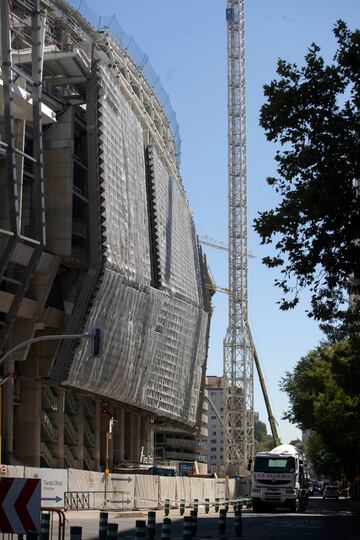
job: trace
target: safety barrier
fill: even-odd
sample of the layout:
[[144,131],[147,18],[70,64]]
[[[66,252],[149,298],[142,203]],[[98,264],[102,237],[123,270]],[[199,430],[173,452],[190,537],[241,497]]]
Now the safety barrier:
[[87,510],[108,509],[124,510],[124,506],[130,503],[134,498],[130,498],[125,492],[119,491],[109,491],[73,491],[64,493],[64,508],[67,510]]
[[65,540],[65,525],[66,521],[64,512],[61,509],[46,507],[41,509],[41,532],[31,531],[32,530],[27,531],[25,535],[20,534],[0,533],[0,540],[14,540],[16,539],[21,540],[26,536],[27,540]]

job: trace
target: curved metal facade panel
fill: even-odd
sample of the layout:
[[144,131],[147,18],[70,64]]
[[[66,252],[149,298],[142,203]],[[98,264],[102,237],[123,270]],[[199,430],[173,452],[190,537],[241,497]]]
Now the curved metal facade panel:
[[154,165],[156,192],[156,200],[158,211],[158,226],[161,274],[163,287],[173,294],[177,294],[197,305],[201,304],[202,300],[199,294],[200,289],[198,281],[200,274],[194,226],[188,203],[184,194],[179,188],[175,179],[169,176],[159,157],[154,153]]
[[148,285],[150,281],[149,242],[145,174],[143,135],[141,125],[106,68],[99,68],[99,81],[101,89],[99,100],[99,149],[102,162],[102,171],[101,175],[104,188],[107,247],[106,257],[107,261],[107,267],[123,275],[128,283],[133,283],[139,285]]
[[104,348],[102,357],[89,359],[87,344],[82,344],[75,354],[65,384],[85,390],[191,424],[195,424],[201,386],[203,366],[205,360],[208,318],[203,305],[200,263],[194,224],[189,206],[179,181],[170,176],[165,166],[155,150],[151,152],[156,230],[155,240],[159,259],[160,277],[158,288],[151,287],[150,221],[147,194],[143,128],[123,95],[117,82],[103,65],[98,71],[100,91],[98,107],[99,113],[98,124],[101,177],[106,245],[104,277],[91,309],[85,326],[100,325],[104,328]]
[[141,291],[125,284],[122,276],[106,268],[102,284],[89,316],[88,324],[101,324],[104,329],[104,348],[102,357],[89,359],[86,342],[79,348],[65,384],[86,390],[192,424],[196,422],[196,414],[200,389],[202,366],[205,357],[207,318],[206,313],[183,301],[152,288]]

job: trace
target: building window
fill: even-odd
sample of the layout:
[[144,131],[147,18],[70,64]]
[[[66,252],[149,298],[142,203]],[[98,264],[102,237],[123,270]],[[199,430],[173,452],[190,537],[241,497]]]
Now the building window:
[[212,435],[216,435],[216,433],[218,432],[214,431],[213,430]]
[[216,416],[211,416],[211,420],[217,419],[216,418]]
[[216,447],[211,447],[211,451],[215,451],[215,453],[217,449],[216,448]]
[[215,443],[216,445],[217,440],[216,439],[212,439],[211,442],[211,443]]

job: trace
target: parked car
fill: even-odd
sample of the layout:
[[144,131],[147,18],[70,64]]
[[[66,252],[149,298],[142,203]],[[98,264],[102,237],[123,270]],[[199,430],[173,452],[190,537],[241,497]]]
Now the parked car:
[[323,499],[329,498],[334,499],[339,499],[340,493],[337,487],[335,486],[325,486],[324,490],[323,491]]

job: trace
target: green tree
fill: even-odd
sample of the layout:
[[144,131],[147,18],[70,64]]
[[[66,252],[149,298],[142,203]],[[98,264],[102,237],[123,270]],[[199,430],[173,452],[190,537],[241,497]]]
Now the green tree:
[[255,452],[271,450],[274,446],[273,437],[267,433],[267,428],[265,423],[261,421],[255,421],[254,426],[255,450]]
[[[360,192],[359,188],[360,144],[359,113],[360,109],[360,30],[351,32],[343,21],[338,21],[333,30],[339,46],[333,62],[327,65],[319,53],[319,47],[313,43],[308,50],[303,68],[279,59],[277,67],[278,79],[263,87],[266,101],[261,110],[260,125],[265,129],[267,140],[280,144],[281,150],[276,151],[277,176],[267,178],[268,184],[274,187],[279,196],[280,203],[273,209],[260,213],[254,224],[263,244],[274,244],[276,254],[262,259],[268,267],[281,269],[281,277],[274,282],[285,295],[278,301],[281,309],[286,310],[295,306],[303,289],[308,287],[311,292],[311,306],[307,314],[323,323],[323,329],[338,336],[337,330],[341,328],[342,332],[359,321],[359,303],[355,295],[359,294],[360,260]],[[347,309],[349,293],[354,295],[351,310]]]
[[360,393],[349,393],[339,384],[337,376],[333,370],[334,364],[342,357],[345,364],[347,355],[352,354],[352,350],[347,342],[341,342],[333,345],[322,344],[300,359],[292,373],[287,372],[280,383],[281,389],[288,394],[290,405],[289,410],[284,414],[284,418],[295,424],[302,430],[311,430],[317,433],[320,438],[326,452],[332,459],[337,461],[336,470],[341,466],[346,472],[349,478],[353,478],[356,473],[356,459],[359,455],[360,441]]
[[299,439],[295,439],[291,441],[290,440],[289,444],[296,447],[297,448],[302,451],[304,451],[304,442]]
[[309,434],[304,446],[304,450],[307,457],[318,475],[322,475],[334,481],[341,477],[341,461],[338,456],[331,452],[329,450],[319,434],[313,431],[312,430]]

